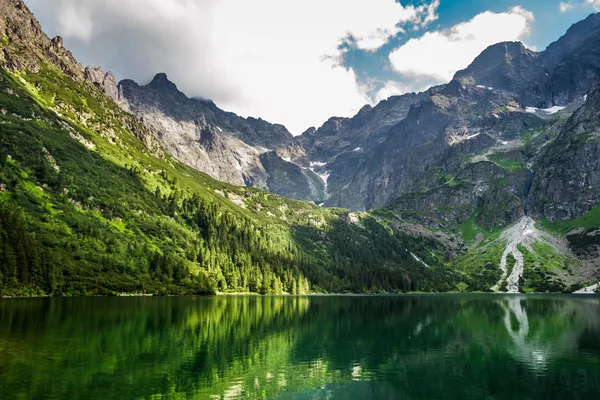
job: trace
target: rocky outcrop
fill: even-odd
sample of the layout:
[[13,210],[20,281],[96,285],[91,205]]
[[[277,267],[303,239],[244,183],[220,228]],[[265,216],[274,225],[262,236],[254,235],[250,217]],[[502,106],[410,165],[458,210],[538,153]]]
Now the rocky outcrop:
[[78,79],[83,77],[83,69],[77,62],[70,52],[64,48],[62,38],[56,37],[52,40],[47,37],[36,19],[22,0],[0,0],[0,39],[0,65],[9,70],[21,71],[25,70],[37,72],[41,69],[43,61],[49,62],[64,73]]
[[[22,0],[0,0],[0,63],[0,67],[10,72],[41,74],[55,74],[57,69],[65,77],[74,81],[89,89],[96,88],[90,92],[103,103],[107,98],[118,102],[119,95],[115,77],[111,72],[105,73],[98,67],[85,68],[78,63],[71,53],[64,46],[63,40],[60,36],[51,39],[46,36],[37,20]],[[137,121],[130,114],[122,113],[122,115],[111,115],[112,118],[129,127],[134,134],[141,140],[152,153],[158,156],[162,156],[163,152],[156,140],[150,133],[148,129]],[[73,110],[75,115],[79,118],[83,125],[88,124],[90,117],[89,113]],[[58,104],[55,112],[60,113],[60,108],[65,104]],[[106,129],[107,135],[111,135],[112,127]]]
[[325,190],[324,183],[318,175],[309,169],[283,159],[274,152],[270,151],[262,154],[260,158],[263,166],[268,173],[267,184],[270,191],[286,197],[301,200],[314,201],[318,203],[322,203],[325,196]]
[[42,69],[44,62],[48,63],[75,80],[92,84],[113,101],[117,101],[119,96],[116,79],[111,72],[105,73],[98,67],[82,67],[65,47],[63,40],[60,36],[50,39],[46,36],[37,20],[22,0],[0,0],[0,13],[3,17],[0,21],[0,50],[0,65],[7,70],[18,71],[28,71],[36,73]]
[[94,85],[110,99],[115,102],[119,102],[119,94],[120,94],[116,79],[113,73],[109,71],[110,72],[105,73],[100,67],[86,67],[84,71],[84,77],[86,81]]

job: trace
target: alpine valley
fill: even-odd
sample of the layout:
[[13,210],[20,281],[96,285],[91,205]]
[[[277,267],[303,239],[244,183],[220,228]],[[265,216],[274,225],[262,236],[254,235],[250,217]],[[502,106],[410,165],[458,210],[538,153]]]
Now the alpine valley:
[[487,47],[465,70],[457,72],[451,82],[425,91],[390,97],[373,107],[365,106],[352,118],[331,117],[324,125],[294,137],[284,126],[253,118],[244,118],[223,110],[210,100],[188,97],[162,72],[145,86],[128,79],[118,83],[112,73],[80,65],[58,37],[50,39],[22,0],[0,0],[0,296],[152,294],[202,294],[251,292],[264,294],[441,292],[450,291],[553,292],[595,291],[600,275],[600,14],[589,15],[540,53],[514,41]]

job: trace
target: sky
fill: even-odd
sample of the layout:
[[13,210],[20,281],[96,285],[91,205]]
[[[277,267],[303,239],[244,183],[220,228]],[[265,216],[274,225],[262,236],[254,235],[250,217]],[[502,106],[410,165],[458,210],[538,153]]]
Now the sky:
[[319,127],[331,116],[352,116],[367,103],[373,105],[389,96],[426,89],[430,86],[448,82],[456,71],[464,68],[489,45],[504,41],[521,41],[529,48],[540,51],[564,34],[569,26],[600,9],[600,0],[257,0],[25,0],[49,36],[62,35],[66,46],[83,65],[101,66],[105,71],[113,71],[118,79],[132,79],[141,84],[147,84],[156,73],[163,72],[188,96],[211,99],[220,107],[245,117],[252,116],[283,124],[296,136],[312,126]]

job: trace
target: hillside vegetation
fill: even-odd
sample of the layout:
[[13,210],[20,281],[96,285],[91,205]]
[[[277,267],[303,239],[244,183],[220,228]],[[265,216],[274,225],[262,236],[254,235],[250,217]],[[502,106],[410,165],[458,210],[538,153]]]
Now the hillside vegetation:
[[440,291],[450,289],[450,281],[442,268],[425,268],[410,252],[431,263],[443,253],[443,247],[431,239],[395,234],[367,214],[353,224],[346,210],[327,210],[308,203],[289,200],[254,189],[236,187],[221,183],[180,163],[163,152],[139,123],[90,85],[77,81],[46,62],[38,72],[0,71],[0,260],[3,295],[82,295],[142,292],[170,294],[197,293],[207,294],[222,291],[267,293],[350,292]]

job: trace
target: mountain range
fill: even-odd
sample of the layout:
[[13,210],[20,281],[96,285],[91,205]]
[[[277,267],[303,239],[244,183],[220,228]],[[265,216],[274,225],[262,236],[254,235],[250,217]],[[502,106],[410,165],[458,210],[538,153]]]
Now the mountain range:
[[[162,72],[143,87],[130,79],[117,82],[112,73],[80,65],[59,38],[49,39],[22,0],[0,0],[2,89],[0,202],[5,229],[0,229],[5,247],[0,254],[4,286],[10,295],[36,292],[89,294],[125,291],[199,292],[236,291],[303,293],[307,291],[354,292],[425,290],[574,291],[600,279],[600,209],[600,170],[598,142],[600,127],[600,14],[592,14],[540,53],[515,42],[498,43],[487,48],[464,70],[457,72],[451,82],[424,91],[391,97],[374,106],[365,105],[353,118],[335,117],[295,138],[284,126],[228,113],[209,100],[188,97]],[[46,249],[49,259],[30,249]],[[22,226],[16,235],[9,227]]]

